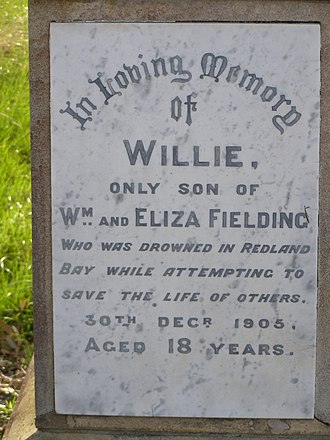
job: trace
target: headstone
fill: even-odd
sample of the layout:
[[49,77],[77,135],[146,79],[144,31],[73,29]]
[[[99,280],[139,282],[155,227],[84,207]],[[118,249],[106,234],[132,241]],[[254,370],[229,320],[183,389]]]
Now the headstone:
[[[320,63],[321,39],[319,17],[324,22],[328,5],[319,3],[312,18],[297,19],[299,2],[283,12],[272,2],[272,16],[264,3],[254,2],[246,23],[242,23],[245,2],[224,3],[226,14],[217,7],[210,20],[198,7],[191,18],[188,2],[181,6],[171,3],[172,16],[155,4],[138,13],[126,6],[102,10],[101,2],[66,2],[63,10],[57,2],[49,9],[31,1],[32,66],[36,59],[37,31],[42,16],[49,25],[49,47],[44,54],[50,73],[41,89],[33,80],[42,77],[42,67],[32,67],[32,124],[35,214],[36,348],[37,424],[44,429],[68,429],[72,415],[75,429],[118,429],[123,431],[212,432],[246,433],[287,432],[301,434],[291,419],[302,419],[308,435],[324,434],[314,415],[326,422],[330,420],[329,377],[324,360],[329,358],[329,345],[322,337],[329,308],[323,286],[329,274],[324,270],[327,233],[321,206],[328,206],[327,194],[318,190],[326,186],[325,174],[319,172],[326,154],[320,146],[320,75],[329,67]],[[50,99],[50,118],[43,112],[45,100],[33,110],[42,92]],[[262,18],[257,15],[256,4],[262,9]],[[257,422],[259,431],[251,428]]]
[[311,418],[314,414],[317,229],[318,213],[319,89],[319,25],[266,24],[53,23],[51,27],[52,200],[55,390],[55,409],[58,413],[138,416]]

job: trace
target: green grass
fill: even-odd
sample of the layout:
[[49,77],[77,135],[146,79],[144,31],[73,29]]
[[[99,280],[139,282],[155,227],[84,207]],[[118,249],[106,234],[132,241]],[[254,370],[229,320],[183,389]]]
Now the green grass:
[[[20,367],[28,362],[32,351],[32,306],[31,237],[30,162],[29,126],[28,46],[27,25],[27,0],[1,0],[0,5],[0,162],[0,303],[0,361],[1,373],[15,375],[14,363],[19,363]],[[9,417],[15,397],[15,392],[8,394],[6,402],[0,401],[0,421]]]

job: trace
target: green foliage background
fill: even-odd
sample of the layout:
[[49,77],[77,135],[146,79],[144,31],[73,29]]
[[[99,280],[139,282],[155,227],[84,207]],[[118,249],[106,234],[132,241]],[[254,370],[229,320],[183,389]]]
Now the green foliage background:
[[[16,372],[28,363],[32,350],[32,292],[31,249],[31,201],[29,123],[28,41],[27,18],[27,0],[0,0],[0,173],[0,369],[1,373],[0,394],[0,425],[7,419],[11,411],[12,404],[17,394],[10,381],[10,377],[17,378]],[[3,383],[8,385],[7,390]]]

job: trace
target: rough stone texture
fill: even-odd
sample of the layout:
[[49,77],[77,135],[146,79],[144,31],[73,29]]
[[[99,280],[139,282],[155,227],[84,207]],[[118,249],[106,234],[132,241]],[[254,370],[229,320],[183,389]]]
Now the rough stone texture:
[[[325,422],[330,423],[330,309],[330,296],[328,291],[330,283],[330,187],[328,177],[330,173],[330,151],[327,146],[330,142],[330,119],[327,95],[330,82],[330,5],[328,1],[195,0],[168,1],[154,0],[147,1],[139,0],[84,0],[29,0],[31,79],[31,121],[33,196],[33,230],[36,362],[36,386],[37,426],[46,430],[61,429],[65,431],[72,429],[85,431],[91,429],[121,431],[158,432],[231,434],[228,438],[243,435],[271,435],[271,429],[266,420],[193,419],[161,418],[89,417],[68,417],[54,414],[54,395],[52,329],[51,247],[50,176],[49,65],[49,23],[53,21],[64,22],[90,20],[111,20],[210,21],[252,21],[321,22],[322,47],[321,51],[322,67],[321,133],[319,275],[316,397],[316,417]],[[330,428],[316,420],[308,421],[285,420],[290,427],[281,438],[294,438],[303,435],[310,439],[317,434],[330,438]],[[30,438],[38,439],[56,439],[57,435],[37,433]],[[65,434],[60,434],[61,440],[67,438]],[[85,438],[79,433],[79,439]]]
[[290,427],[287,423],[283,422],[280,420],[268,420],[268,425],[271,429],[272,433],[277,434],[283,433],[288,430],[290,429]]
[[21,390],[19,398],[16,404],[15,409],[6,428],[3,440],[22,440],[27,438],[36,432],[34,417],[35,412],[34,409],[35,405],[34,390],[34,360],[32,360],[30,365]]

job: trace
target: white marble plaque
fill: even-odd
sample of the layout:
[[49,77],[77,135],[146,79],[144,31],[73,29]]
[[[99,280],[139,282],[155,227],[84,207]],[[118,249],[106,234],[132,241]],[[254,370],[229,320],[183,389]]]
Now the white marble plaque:
[[55,382],[56,411],[63,414],[153,416],[259,418],[313,418],[317,271],[319,113],[319,25],[309,24],[133,23],[56,23],[51,25],[52,207]]

